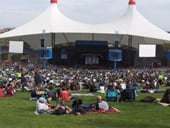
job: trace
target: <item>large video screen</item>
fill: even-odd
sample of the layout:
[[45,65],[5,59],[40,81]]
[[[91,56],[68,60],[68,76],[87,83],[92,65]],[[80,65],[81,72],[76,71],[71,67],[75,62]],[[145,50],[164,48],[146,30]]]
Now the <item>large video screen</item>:
[[156,57],[156,45],[154,44],[139,44],[139,57]]
[[24,42],[22,41],[9,41],[9,53],[23,53],[23,48]]

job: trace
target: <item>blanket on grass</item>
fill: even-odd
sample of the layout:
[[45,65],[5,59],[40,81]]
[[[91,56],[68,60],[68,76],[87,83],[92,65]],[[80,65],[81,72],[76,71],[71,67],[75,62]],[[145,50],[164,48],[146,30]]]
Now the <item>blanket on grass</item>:
[[14,95],[6,95],[4,96],[0,96],[0,98],[12,97]]
[[116,108],[112,107],[110,107],[109,110],[106,111],[102,109],[97,110],[94,108],[90,109],[88,113],[107,113],[105,114],[110,113],[119,113],[121,111]]
[[170,104],[168,103],[158,102],[158,104],[159,104],[166,107],[170,107]]

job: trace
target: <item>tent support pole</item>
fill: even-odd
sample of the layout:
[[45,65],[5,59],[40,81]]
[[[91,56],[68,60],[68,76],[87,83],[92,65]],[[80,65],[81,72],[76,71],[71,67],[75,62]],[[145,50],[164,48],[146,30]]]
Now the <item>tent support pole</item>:
[[63,33],[63,35],[66,41],[67,44],[69,41],[65,33]]
[[[54,49],[56,40],[56,36],[55,33],[51,33],[51,45],[52,49]],[[54,59],[52,59],[52,63],[54,64]]]
[[52,49],[55,45],[56,39],[55,33],[51,33],[51,43]]
[[128,48],[132,48],[132,35],[129,35],[128,38]]
[[94,42],[94,33],[92,33],[92,39]]
[[131,56],[130,50],[132,47],[132,37],[133,39],[132,35],[128,35],[128,68],[130,66],[130,62],[131,58],[130,60]]

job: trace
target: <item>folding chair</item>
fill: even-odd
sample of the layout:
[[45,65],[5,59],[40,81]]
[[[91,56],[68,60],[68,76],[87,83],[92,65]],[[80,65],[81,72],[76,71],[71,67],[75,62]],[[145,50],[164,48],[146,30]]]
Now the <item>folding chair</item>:
[[118,101],[118,91],[116,90],[107,90],[106,93],[106,100],[109,101]]

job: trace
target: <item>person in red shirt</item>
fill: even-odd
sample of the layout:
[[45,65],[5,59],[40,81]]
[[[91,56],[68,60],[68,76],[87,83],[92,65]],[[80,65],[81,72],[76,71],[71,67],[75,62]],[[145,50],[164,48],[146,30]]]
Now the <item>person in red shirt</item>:
[[14,90],[12,84],[8,83],[9,84],[5,87],[5,91],[7,96],[10,96],[14,95]]
[[59,103],[63,104],[61,105],[66,105],[66,102],[69,102],[70,100],[71,93],[69,92],[68,88],[64,87],[63,87],[59,94]]
[[0,97],[3,97],[4,96],[3,92],[3,88],[0,87]]

